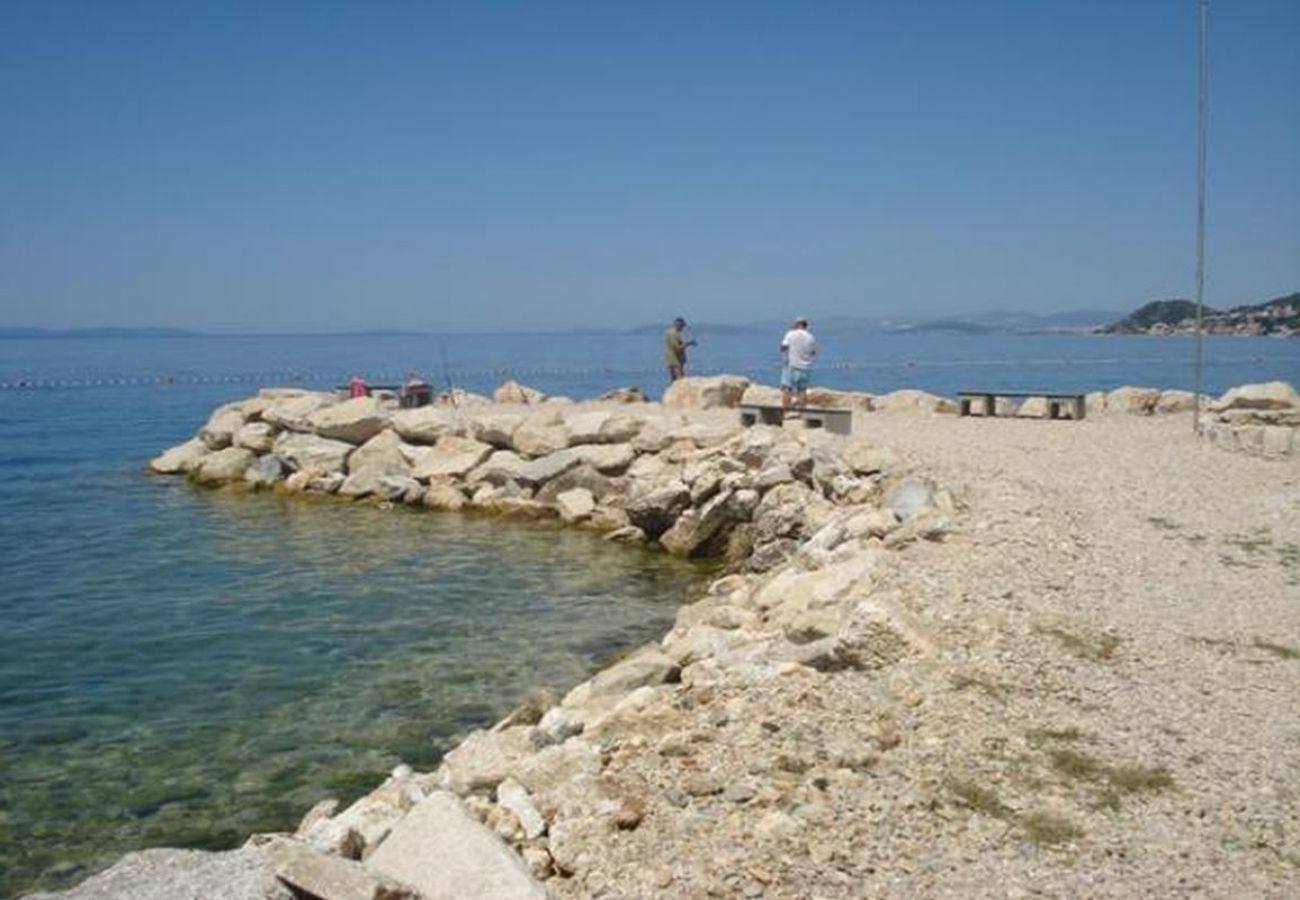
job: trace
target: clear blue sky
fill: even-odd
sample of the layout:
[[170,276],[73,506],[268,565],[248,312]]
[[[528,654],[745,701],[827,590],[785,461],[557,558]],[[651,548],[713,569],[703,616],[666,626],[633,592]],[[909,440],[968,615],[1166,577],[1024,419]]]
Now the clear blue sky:
[[[5,0],[0,26],[0,324],[49,327],[166,325],[216,330],[340,330],[380,326],[444,330],[644,324],[682,313],[693,320],[742,322],[790,315],[945,314],[998,307],[1042,312],[1083,307],[1127,309],[1150,299],[1190,295],[1194,287],[1196,0],[935,0],[931,2],[264,2],[84,2]],[[1300,6],[1295,0],[1213,1],[1208,304],[1225,307],[1300,289]]]

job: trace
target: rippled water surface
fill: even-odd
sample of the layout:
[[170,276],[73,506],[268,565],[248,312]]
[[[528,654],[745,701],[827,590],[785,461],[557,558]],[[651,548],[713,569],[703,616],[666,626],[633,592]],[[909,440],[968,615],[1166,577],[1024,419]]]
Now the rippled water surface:
[[661,635],[696,569],[659,554],[609,545],[592,536],[549,526],[316,499],[213,491],[143,473],[143,460],[199,425],[218,388],[180,391],[78,392],[0,397],[0,509],[4,580],[0,608],[5,634],[0,662],[0,897],[72,882],[126,850],[155,845],[232,847],[251,831],[290,827],[312,803],[326,795],[356,796],[398,763],[431,766],[453,735],[494,721],[536,685],[568,686],[585,677],[605,654]]
[[[252,830],[286,828],[323,795],[356,796],[400,760],[430,766],[454,734],[493,721],[534,685],[572,685],[610,651],[659,636],[696,571],[679,562],[551,527],[306,499],[209,491],[143,473],[145,460],[193,434],[213,407],[292,377],[309,386],[335,385],[357,370],[380,382],[411,369],[482,392],[508,372],[546,390],[581,397],[633,383],[656,395],[663,387],[657,334],[551,336],[0,339],[0,809],[0,897],[72,882],[126,850],[152,845],[233,846]],[[1189,341],[1148,338],[903,336],[823,333],[818,384],[877,392],[910,386],[946,393],[973,386],[1091,390],[1133,384],[1186,388],[1190,374]],[[1290,340],[1207,340],[1206,387],[1216,393],[1233,384],[1300,376],[1300,344]],[[692,371],[734,371],[774,381],[773,341],[751,335],[702,335],[691,361]]]

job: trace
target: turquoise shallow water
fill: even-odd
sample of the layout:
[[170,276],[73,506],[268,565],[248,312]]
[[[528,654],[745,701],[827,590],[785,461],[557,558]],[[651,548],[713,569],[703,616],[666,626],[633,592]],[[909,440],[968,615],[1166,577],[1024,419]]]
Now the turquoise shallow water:
[[[606,653],[660,635],[696,570],[656,554],[612,547],[584,534],[469,517],[208,490],[143,473],[145,460],[194,433],[213,407],[295,374],[312,386],[340,383],[354,369],[378,381],[411,368],[482,392],[508,372],[546,390],[581,397],[630,383],[660,392],[657,336],[564,336],[0,340],[0,898],[75,881],[129,849],[155,845],[232,846],[253,830],[289,827],[320,796],[359,794],[399,760],[430,766],[455,734],[493,721],[534,685],[570,685],[590,672]],[[948,393],[974,385],[1087,390],[1129,383],[1185,388],[1189,373],[1187,341],[1141,338],[826,335],[818,383],[876,392],[906,386]],[[1216,392],[1245,381],[1300,378],[1300,344],[1293,340],[1208,340],[1207,388]],[[737,371],[773,381],[770,341],[755,335],[703,336],[694,370]]]
[[609,545],[587,534],[470,516],[198,489],[184,480],[150,477],[141,465],[157,449],[198,426],[221,389],[191,388],[177,391],[70,392],[0,398],[0,504],[4,638],[0,664],[0,897],[71,883],[129,849],[159,845],[215,847],[236,846],[250,831],[289,828],[310,805],[327,794],[351,798],[374,784],[399,761],[430,767],[455,735],[496,720],[536,685],[569,686],[589,674],[605,654],[661,635],[697,569],[659,554]]

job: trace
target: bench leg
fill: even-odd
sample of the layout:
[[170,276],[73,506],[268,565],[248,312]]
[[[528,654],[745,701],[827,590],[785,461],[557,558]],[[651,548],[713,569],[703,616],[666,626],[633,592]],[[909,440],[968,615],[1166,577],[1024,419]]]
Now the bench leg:
[[969,398],[960,398],[959,405],[959,416],[963,417],[971,415],[971,402]]
[[995,399],[992,395],[988,395],[983,398],[984,416],[987,417],[991,417],[995,415]]
[[1081,420],[1085,418],[1086,412],[1086,402],[1083,397],[1079,397],[1074,401],[1075,413],[1074,418],[1077,420]]

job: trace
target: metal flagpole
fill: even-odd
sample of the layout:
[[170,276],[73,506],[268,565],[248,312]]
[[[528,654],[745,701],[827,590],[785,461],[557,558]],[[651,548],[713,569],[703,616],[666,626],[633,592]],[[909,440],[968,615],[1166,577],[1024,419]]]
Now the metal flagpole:
[[1199,0],[1199,36],[1197,193],[1196,278],[1196,301],[1193,424],[1195,434],[1199,436],[1200,432],[1203,358],[1203,312],[1206,204],[1205,200],[1207,127],[1208,27],[1208,0]]

